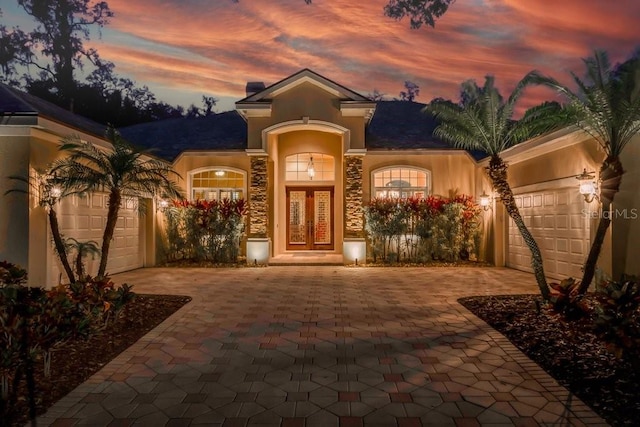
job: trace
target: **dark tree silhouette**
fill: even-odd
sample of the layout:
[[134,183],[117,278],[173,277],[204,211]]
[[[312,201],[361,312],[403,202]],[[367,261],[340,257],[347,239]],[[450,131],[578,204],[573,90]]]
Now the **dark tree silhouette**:
[[399,95],[400,96],[400,100],[405,101],[414,102],[419,95],[420,91],[419,87],[416,83],[409,81],[405,81],[404,85],[405,87],[405,91],[401,91]]
[[93,49],[86,49],[83,42],[89,39],[90,28],[94,26],[103,27],[113,15],[106,1],[95,2],[91,0],[18,0],[18,4],[31,16],[36,20],[37,25],[34,31],[29,34],[29,41],[32,46],[32,51],[37,50],[45,57],[49,59],[50,63],[43,63],[34,56],[22,57],[23,62],[27,65],[36,67],[41,72],[42,80],[48,79],[52,80],[52,86],[62,104],[72,105],[77,85],[74,75],[74,69],[83,67],[83,61],[87,60],[95,64],[99,59],[98,53]]

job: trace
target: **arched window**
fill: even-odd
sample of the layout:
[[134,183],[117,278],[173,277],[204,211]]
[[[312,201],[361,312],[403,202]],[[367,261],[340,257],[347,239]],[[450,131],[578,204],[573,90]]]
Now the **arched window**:
[[226,168],[213,168],[189,174],[191,177],[191,200],[217,200],[228,199],[235,200],[243,198],[246,186],[245,181],[245,174],[244,172]]
[[373,172],[373,188],[372,194],[377,198],[407,198],[414,197],[423,198],[429,195],[431,191],[431,176],[430,171],[423,169],[413,167],[401,166],[395,166],[377,170]]
[[316,153],[301,153],[288,156],[285,158],[286,170],[285,181],[331,181],[335,180],[335,162],[334,157],[326,154]]

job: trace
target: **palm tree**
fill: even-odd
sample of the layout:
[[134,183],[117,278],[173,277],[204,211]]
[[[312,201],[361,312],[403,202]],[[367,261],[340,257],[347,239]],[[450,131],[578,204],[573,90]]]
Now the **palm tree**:
[[549,300],[550,292],[545,276],[541,252],[534,238],[526,226],[515,202],[514,196],[507,179],[508,164],[499,156],[502,151],[549,130],[546,121],[540,119],[546,117],[546,112],[559,110],[559,106],[554,103],[547,103],[529,110],[521,120],[513,120],[515,105],[528,83],[526,79],[521,80],[507,100],[505,101],[494,84],[494,77],[486,76],[484,85],[480,87],[472,80],[462,83],[460,103],[456,103],[446,100],[435,100],[424,109],[439,119],[439,126],[434,130],[435,135],[462,149],[483,151],[491,157],[486,172],[494,189],[498,193],[507,212],[513,220],[532,254],[532,266],[540,292],[545,300]]
[[91,255],[94,260],[96,255],[100,255],[100,250],[97,242],[92,240],[84,242],[78,240],[70,237],[65,239],[65,246],[76,253],[75,260],[75,267],[78,280],[82,280],[85,275],[85,268],[83,260],[86,257]]
[[179,177],[166,162],[148,157],[148,152],[137,149],[124,140],[116,130],[111,127],[107,129],[106,136],[110,144],[109,150],[103,150],[88,142],[84,142],[77,136],[71,136],[64,139],[60,150],[67,152],[68,156],[54,163],[52,170],[61,180],[66,188],[70,188],[77,192],[105,192],[109,195],[107,219],[102,240],[100,263],[97,276],[101,278],[105,275],[110,247],[118,217],[118,214],[124,200],[151,197],[157,195],[172,197],[180,197],[180,191],[171,176]]
[[529,79],[533,82],[551,87],[567,98],[568,102],[563,109],[571,118],[573,123],[596,140],[605,154],[605,158],[600,166],[599,175],[601,186],[602,214],[584,268],[584,273],[578,289],[578,293],[585,294],[593,279],[598,259],[606,233],[611,223],[610,212],[614,197],[618,192],[624,171],[621,163],[620,156],[625,147],[640,130],[640,50],[631,59],[616,67],[612,67],[606,51],[595,51],[593,57],[583,59],[586,69],[586,76],[584,80],[572,73],[573,80],[579,90],[575,92],[551,78],[534,71],[529,74]]

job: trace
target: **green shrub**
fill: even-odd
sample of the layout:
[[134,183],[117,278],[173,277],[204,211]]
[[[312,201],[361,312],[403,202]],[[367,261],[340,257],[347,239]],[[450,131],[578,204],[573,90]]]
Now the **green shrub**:
[[240,242],[244,230],[246,211],[246,203],[244,199],[236,200],[225,199],[218,201],[178,201],[164,211],[167,222],[166,232],[167,240],[167,261],[185,260],[223,262],[236,262],[239,256]]
[[609,280],[600,284],[599,289],[599,295],[595,323],[596,332],[607,342],[607,348],[619,357],[623,357],[628,351],[640,349],[640,281],[638,277],[624,276],[619,282]]
[[395,199],[384,198],[374,199],[365,207],[365,226],[369,239],[370,255],[374,261],[394,262],[398,261],[411,262],[424,262],[439,260],[451,262],[463,259],[477,258],[480,235],[480,209],[470,196],[457,196],[453,198],[445,198],[434,196],[423,198]]
[[[10,420],[14,414],[11,411],[16,398],[16,391],[24,375],[32,375],[32,363],[41,359],[44,363],[46,377],[50,374],[51,351],[62,344],[71,337],[85,337],[105,328],[118,317],[122,310],[136,296],[127,284],[118,287],[107,277],[98,280],[87,276],[80,281],[67,285],[60,285],[49,290],[39,287],[24,287],[27,277],[26,271],[8,262],[0,262],[0,353],[0,419]],[[33,399],[33,390],[29,392]]]

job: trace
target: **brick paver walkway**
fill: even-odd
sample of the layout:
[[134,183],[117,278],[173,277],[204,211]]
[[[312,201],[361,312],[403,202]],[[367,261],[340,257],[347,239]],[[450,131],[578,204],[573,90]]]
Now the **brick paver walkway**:
[[39,418],[39,425],[144,426],[320,426],[464,426],[607,425],[586,406],[570,394],[502,337],[456,302],[460,296],[536,292],[533,276],[508,269],[444,268],[354,268],[328,267],[283,267],[224,269],[146,269],[113,276],[117,283],[134,283],[136,292],[183,294],[193,296],[193,300]]

